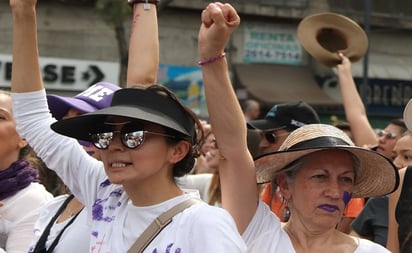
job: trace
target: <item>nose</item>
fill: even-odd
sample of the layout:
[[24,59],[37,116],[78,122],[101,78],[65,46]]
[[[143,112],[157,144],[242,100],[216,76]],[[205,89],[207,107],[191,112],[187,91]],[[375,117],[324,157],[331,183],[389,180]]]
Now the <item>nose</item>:
[[343,190],[338,181],[339,180],[329,180],[329,182],[327,186],[326,195],[327,196],[333,199],[338,199],[342,197],[343,195]]
[[124,147],[123,142],[122,144],[121,138],[119,133],[116,133],[109,145],[108,148],[108,149],[112,150],[116,150],[123,149]]
[[393,161],[393,162],[397,169],[401,169],[402,168],[406,166],[404,165],[399,157],[400,156],[396,156],[394,160]]

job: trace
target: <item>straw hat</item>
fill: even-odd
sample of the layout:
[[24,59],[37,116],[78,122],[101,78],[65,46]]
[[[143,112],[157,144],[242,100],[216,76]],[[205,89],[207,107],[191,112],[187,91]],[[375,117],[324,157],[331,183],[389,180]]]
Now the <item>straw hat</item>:
[[406,125],[410,132],[411,130],[412,132],[412,99],[411,99],[406,106],[404,110],[404,112],[403,117]]
[[366,35],[362,28],[357,23],[345,16],[334,13],[321,13],[308,16],[303,19],[298,26],[297,33],[298,38],[303,47],[319,62],[329,67],[334,67],[342,61],[337,54],[337,52],[341,52],[353,62],[358,61],[366,52],[368,45],[368,40]]
[[332,149],[346,150],[356,156],[360,162],[353,193],[353,197],[365,197],[385,195],[392,192],[398,187],[399,181],[399,176],[396,168],[390,160],[376,152],[371,150],[355,146],[346,134],[339,129],[331,125],[319,124],[310,124],[301,127],[291,133],[279,149],[280,151],[269,153],[258,157],[255,161],[257,172],[257,179],[258,183],[264,183],[270,181],[290,163],[304,156],[317,151]]

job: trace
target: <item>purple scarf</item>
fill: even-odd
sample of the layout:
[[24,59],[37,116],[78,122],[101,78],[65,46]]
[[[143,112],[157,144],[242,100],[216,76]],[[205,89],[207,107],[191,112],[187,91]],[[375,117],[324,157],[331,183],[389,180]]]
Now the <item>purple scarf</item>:
[[12,163],[10,167],[6,170],[0,171],[0,201],[8,197],[12,196],[22,189],[29,185],[33,182],[39,182],[38,170],[30,167],[28,162],[23,160],[19,160],[13,163]]

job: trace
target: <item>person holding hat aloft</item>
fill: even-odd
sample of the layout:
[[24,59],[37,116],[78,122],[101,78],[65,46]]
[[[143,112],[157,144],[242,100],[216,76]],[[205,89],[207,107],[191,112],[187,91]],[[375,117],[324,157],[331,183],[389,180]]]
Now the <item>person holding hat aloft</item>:
[[[199,33],[199,54],[201,59],[218,59],[202,65],[205,91],[210,118],[221,156],[220,165],[220,173],[222,196],[222,207],[228,210],[234,218],[239,230],[248,247],[248,252],[388,252],[385,248],[368,240],[356,238],[336,230],[335,226],[339,221],[346,205],[351,197],[364,197],[385,194],[396,190],[398,179],[397,170],[387,158],[373,151],[355,146],[344,132],[330,125],[318,124],[305,125],[292,132],[282,144],[281,151],[269,153],[258,157],[254,163],[247,149],[246,136],[246,127],[240,106],[230,81],[227,62],[224,57],[216,57],[223,54],[225,46],[240,20],[234,8],[228,4],[215,3],[208,6],[202,15],[203,24]],[[256,178],[258,183],[276,180],[283,195],[288,201],[291,212],[290,220],[282,227],[280,221],[258,197]],[[220,96],[226,97],[219,105],[213,102]]]
[[378,138],[367,117],[365,107],[354,82],[351,70],[351,62],[359,61],[367,51],[368,45],[368,39],[366,33],[356,22],[345,16],[340,14],[327,12],[310,15],[304,18],[299,24],[297,30],[297,35],[300,42],[307,52],[315,58],[318,62],[327,67],[335,67],[338,73],[339,85],[342,97],[342,101],[346,117],[350,125],[354,141],[357,146],[373,147],[380,153],[392,160],[392,150],[396,141],[406,129],[402,123],[395,121],[388,125],[385,130],[378,133]]
[[[395,159],[397,165],[404,168],[399,169],[400,179],[400,187],[393,193],[389,195],[389,213],[388,217],[389,221],[387,247],[392,252],[397,253],[399,252],[404,253],[411,252],[412,248],[412,229],[411,210],[412,169],[412,162],[411,164],[409,155],[412,149],[411,144],[401,150],[406,160],[401,163]],[[407,143],[412,143],[412,137],[411,133],[412,129],[412,100],[410,100],[405,108],[403,117],[405,121],[405,123],[409,130],[398,142],[397,144],[405,139]]]
[[[75,117],[56,121],[49,114],[38,61],[35,8],[36,1],[11,0],[14,20],[14,37],[12,87],[12,95],[18,129],[27,139],[33,141],[33,146],[49,167],[54,169],[73,193],[88,209],[88,221],[91,226],[89,252],[124,252],[137,248],[143,252],[245,252],[246,248],[231,216],[223,209],[207,205],[199,200],[197,196],[186,194],[175,184],[174,176],[181,176],[191,170],[197,153],[197,149],[202,133],[195,130],[201,129],[199,120],[193,112],[182,104],[176,96],[163,86],[153,85],[145,87],[139,86],[119,90],[114,93],[110,107]],[[102,162],[90,157],[78,144],[77,140],[92,142],[100,150]],[[155,1],[141,5],[142,12],[154,7]],[[131,1],[138,4],[142,1]],[[68,138],[63,135],[77,139]]]

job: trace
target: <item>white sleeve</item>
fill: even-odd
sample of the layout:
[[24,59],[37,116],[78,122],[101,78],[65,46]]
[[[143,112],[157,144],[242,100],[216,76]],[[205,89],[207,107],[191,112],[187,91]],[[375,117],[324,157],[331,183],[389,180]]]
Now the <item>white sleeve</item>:
[[49,127],[55,120],[49,112],[45,90],[25,93],[12,93],[12,107],[19,134],[26,139],[49,168],[55,171],[76,197],[86,205],[93,205],[99,185],[107,178],[104,171],[102,163],[88,155],[79,143],[74,139],[56,133]]

